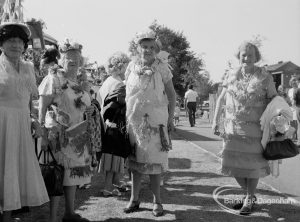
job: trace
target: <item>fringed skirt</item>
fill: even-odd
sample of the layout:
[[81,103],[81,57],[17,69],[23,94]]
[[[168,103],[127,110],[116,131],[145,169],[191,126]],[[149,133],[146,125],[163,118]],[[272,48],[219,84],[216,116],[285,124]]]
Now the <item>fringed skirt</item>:
[[270,170],[267,159],[266,161],[262,155],[263,149],[261,142],[261,138],[243,138],[239,136],[228,136],[224,141],[224,147],[222,153],[222,173],[229,176],[245,178],[259,178],[264,177],[270,174]]

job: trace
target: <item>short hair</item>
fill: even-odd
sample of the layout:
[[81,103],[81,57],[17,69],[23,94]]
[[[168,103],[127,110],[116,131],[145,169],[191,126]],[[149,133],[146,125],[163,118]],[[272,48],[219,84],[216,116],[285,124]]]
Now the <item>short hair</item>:
[[11,25],[7,25],[2,28],[1,27],[0,34],[0,46],[2,46],[4,42],[8,40],[8,39],[15,38],[20,38],[24,43],[24,49],[25,51],[28,47],[29,37],[27,33],[25,32],[24,28],[21,27],[17,25],[13,25],[13,24]]
[[292,76],[289,81],[289,84],[292,88],[292,83],[294,80],[298,81],[297,77],[296,76]]
[[189,89],[193,89],[193,85],[189,85],[188,89],[189,87]]
[[255,63],[261,60],[261,54],[258,48],[255,44],[254,44],[250,42],[246,41],[244,42],[240,45],[236,54],[235,55],[237,59],[240,59],[240,51],[245,48],[249,48],[253,47],[255,52],[256,59]]

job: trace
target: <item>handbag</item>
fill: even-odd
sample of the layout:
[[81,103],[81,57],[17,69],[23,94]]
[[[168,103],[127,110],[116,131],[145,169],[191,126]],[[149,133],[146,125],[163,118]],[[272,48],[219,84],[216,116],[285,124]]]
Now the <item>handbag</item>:
[[129,136],[125,129],[123,129],[119,127],[113,127],[107,126],[103,139],[102,143],[103,147],[103,153],[107,153],[111,154],[125,158],[132,154],[133,149],[132,148],[129,140]]
[[[59,196],[63,195],[63,186],[64,168],[63,166],[58,164],[55,158],[49,145],[48,145],[46,150],[41,150],[39,154],[38,155],[38,160],[39,162],[43,153],[43,163],[39,163],[40,165],[41,171],[47,191],[49,196]],[[52,161],[48,160],[51,155]],[[37,143],[36,141],[36,145],[37,147]]]
[[295,145],[291,139],[286,139],[282,141],[272,141],[268,142],[265,149],[264,150],[263,155],[266,160],[276,160],[294,157],[295,156],[299,154],[299,149],[296,144]]

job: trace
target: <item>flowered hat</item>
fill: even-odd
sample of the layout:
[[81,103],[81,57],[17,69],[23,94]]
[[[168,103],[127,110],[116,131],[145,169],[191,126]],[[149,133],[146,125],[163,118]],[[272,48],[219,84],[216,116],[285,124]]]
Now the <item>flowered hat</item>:
[[28,39],[30,38],[31,34],[31,32],[29,28],[25,23],[15,22],[3,22],[0,26],[0,33],[2,34],[6,34],[1,32],[5,32],[5,29],[9,28],[11,26],[17,26],[21,28],[26,34]]
[[72,40],[68,38],[67,38],[60,44],[59,49],[61,53],[65,53],[70,50],[77,50],[81,52],[82,48],[82,45],[77,42]]
[[138,44],[142,41],[140,40],[147,39],[151,39],[156,40],[156,34],[153,30],[149,29],[147,29],[143,31],[137,33],[135,37],[135,43]]

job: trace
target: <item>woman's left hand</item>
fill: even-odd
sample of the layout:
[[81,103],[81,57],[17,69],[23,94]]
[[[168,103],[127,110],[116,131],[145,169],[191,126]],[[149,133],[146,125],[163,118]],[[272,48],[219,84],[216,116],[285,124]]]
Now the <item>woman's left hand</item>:
[[170,132],[174,131],[174,127],[173,116],[172,118],[168,118],[168,132]]
[[33,137],[36,138],[41,137],[43,134],[43,130],[38,121],[37,120],[33,120],[31,125],[32,129],[34,132]]

